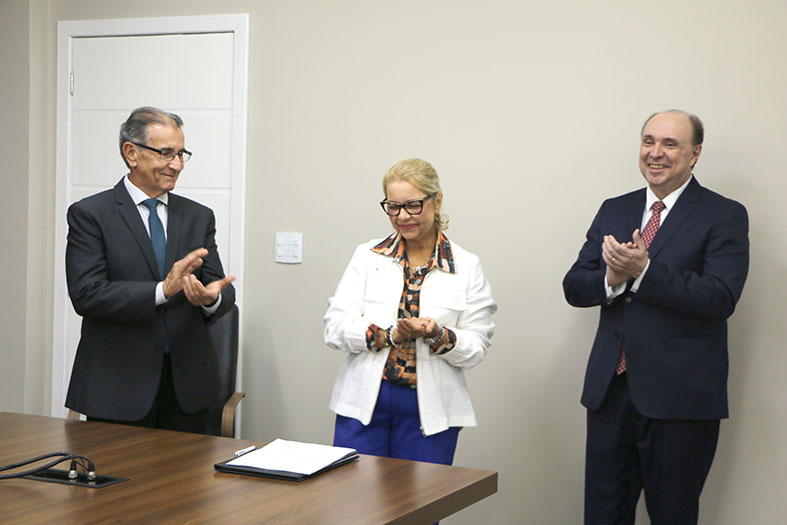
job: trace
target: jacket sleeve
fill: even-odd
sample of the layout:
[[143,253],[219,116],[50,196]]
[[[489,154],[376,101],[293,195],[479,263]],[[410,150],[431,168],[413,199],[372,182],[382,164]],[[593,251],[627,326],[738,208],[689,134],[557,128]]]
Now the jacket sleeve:
[[726,319],[731,316],[741,295],[748,271],[749,261],[748,219],[746,209],[737,202],[727,201],[730,207],[719,213],[709,231],[703,247],[702,267],[697,271],[677,269],[652,259],[650,266],[636,294],[637,298],[685,315],[711,319]]
[[366,344],[365,333],[369,323],[363,316],[364,293],[365,287],[365,271],[362,263],[363,251],[369,251],[360,245],[356,250],[341,279],[333,297],[328,299],[329,307],[324,316],[324,341],[331,348],[351,353],[358,353],[367,350]]
[[578,307],[588,307],[600,305],[606,302],[606,293],[604,285],[604,278],[606,269],[601,256],[602,236],[600,231],[604,208],[602,204],[586,234],[586,239],[576,260],[563,279],[564,296],[570,305]]
[[468,276],[467,299],[466,308],[459,316],[455,327],[447,327],[453,330],[457,338],[454,348],[439,356],[455,367],[470,368],[481,362],[485,357],[487,348],[491,345],[491,339],[496,328],[491,316],[497,311],[497,305],[493,298],[490,284],[486,278],[478,259],[473,254],[473,259],[470,263],[471,269]]
[[69,227],[66,251],[66,275],[69,294],[75,310],[80,316],[93,318],[98,320],[117,322],[132,322],[155,315],[155,281],[110,281],[105,245],[107,240],[96,215],[78,202],[69,207],[67,219]]

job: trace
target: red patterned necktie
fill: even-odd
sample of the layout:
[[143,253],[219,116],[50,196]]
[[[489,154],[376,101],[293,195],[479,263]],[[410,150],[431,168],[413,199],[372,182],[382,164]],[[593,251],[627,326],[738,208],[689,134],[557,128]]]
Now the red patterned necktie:
[[[657,201],[653,203],[652,208],[653,212],[641,234],[641,237],[646,248],[649,247],[660,225],[660,221],[661,213],[666,207],[662,201]],[[625,347],[622,347],[616,370],[616,375],[622,374],[626,369]]]

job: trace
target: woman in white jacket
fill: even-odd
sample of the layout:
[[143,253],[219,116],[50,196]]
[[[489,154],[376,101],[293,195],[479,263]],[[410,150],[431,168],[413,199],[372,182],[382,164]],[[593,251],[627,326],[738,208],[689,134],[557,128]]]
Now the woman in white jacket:
[[437,173],[428,162],[418,159],[408,159],[391,166],[383,180],[385,199],[380,203],[395,231],[385,239],[373,240],[358,246],[329,304],[325,317],[325,342],[329,347],[345,351],[348,355],[336,381],[329,406],[336,414],[334,445],[351,447],[366,454],[447,464],[452,464],[459,429],[477,424],[464,377],[464,370],[482,362],[494,331],[491,317],[497,308],[477,257],[446,238],[443,231],[447,223],[440,213],[443,198]]

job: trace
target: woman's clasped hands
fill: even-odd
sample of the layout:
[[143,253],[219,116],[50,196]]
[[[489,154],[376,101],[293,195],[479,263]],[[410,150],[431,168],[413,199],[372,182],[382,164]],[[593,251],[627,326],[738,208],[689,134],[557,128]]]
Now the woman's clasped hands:
[[440,327],[436,320],[431,318],[401,318],[397,320],[391,335],[394,342],[398,343],[419,338],[433,338],[439,335],[441,331]]

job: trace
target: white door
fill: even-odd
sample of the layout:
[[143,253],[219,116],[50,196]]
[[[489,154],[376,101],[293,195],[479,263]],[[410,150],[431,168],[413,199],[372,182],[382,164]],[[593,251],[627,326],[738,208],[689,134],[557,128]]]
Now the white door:
[[[248,15],[225,15],[213,17],[185,17],[157,19],[105,20],[59,23],[58,60],[58,127],[57,194],[52,416],[65,415],[64,402],[79,336],[81,320],[73,311],[65,286],[64,258],[67,229],[64,212],[72,202],[114,186],[127,171],[119,152],[118,135],[120,125],[135,107],[151,105],[176,113],[183,119],[186,148],[194,153],[180,177],[175,192],[211,207],[216,215],[216,241],[226,273],[234,273],[242,284],[246,125],[247,31]],[[239,307],[242,302],[242,286],[237,286]]]

